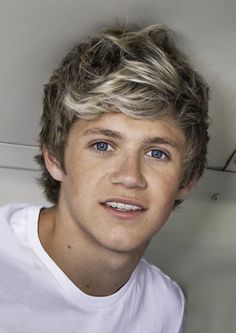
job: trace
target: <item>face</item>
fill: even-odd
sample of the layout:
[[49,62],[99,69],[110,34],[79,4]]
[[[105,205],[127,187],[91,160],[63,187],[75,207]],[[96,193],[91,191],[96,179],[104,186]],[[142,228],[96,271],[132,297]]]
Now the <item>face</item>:
[[65,164],[66,174],[63,173],[56,163],[46,163],[49,171],[53,177],[61,182],[60,197],[58,206],[66,219],[66,223],[82,234],[97,245],[110,250],[126,252],[138,250],[150,241],[167,220],[172,210],[176,199],[182,199],[190,189],[180,189],[180,185],[183,175],[183,158],[185,150],[185,138],[183,132],[170,119],[152,120],[139,120],[131,118],[121,113],[106,113],[94,121],[81,120],[77,121],[70,130],[68,141],[65,151]]

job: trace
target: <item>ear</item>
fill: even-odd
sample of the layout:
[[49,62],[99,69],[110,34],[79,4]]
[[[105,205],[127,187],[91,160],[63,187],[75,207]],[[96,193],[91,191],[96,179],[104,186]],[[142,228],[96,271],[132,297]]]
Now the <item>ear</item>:
[[182,201],[186,199],[192,190],[195,186],[198,180],[199,177],[196,173],[192,178],[188,183],[188,184],[183,187],[181,187],[178,193],[177,200],[181,200]]
[[46,167],[48,171],[53,178],[58,181],[62,181],[64,173],[63,172],[61,169],[60,164],[56,158],[54,154],[53,155],[45,145],[43,148],[43,152],[44,160]]

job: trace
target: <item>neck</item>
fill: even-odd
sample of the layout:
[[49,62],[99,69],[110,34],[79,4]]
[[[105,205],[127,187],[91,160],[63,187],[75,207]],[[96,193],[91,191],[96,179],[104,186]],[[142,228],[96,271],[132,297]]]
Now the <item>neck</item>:
[[129,279],[131,275],[142,256],[148,244],[144,245],[142,249],[127,253],[114,251],[99,246],[90,239],[86,238],[81,230],[71,230],[66,223],[60,223],[60,215],[56,207],[48,209],[42,209],[39,221],[39,235],[42,245],[46,251],[55,262],[75,285],[81,290],[86,293],[93,296],[107,296],[113,294],[121,288]]

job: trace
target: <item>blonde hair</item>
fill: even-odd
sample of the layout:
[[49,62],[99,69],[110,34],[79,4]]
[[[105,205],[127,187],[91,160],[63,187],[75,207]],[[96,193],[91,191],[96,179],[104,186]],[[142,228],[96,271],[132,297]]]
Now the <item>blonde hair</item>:
[[[194,175],[201,176],[206,163],[206,147],[208,140],[207,130],[208,126],[208,87],[203,79],[189,64],[182,52],[177,49],[173,41],[173,33],[163,26],[159,25],[155,25],[139,30],[129,30],[125,28],[110,28],[102,32],[73,48],[62,61],[59,67],[54,71],[49,83],[45,85],[43,105],[44,104],[43,114],[41,120],[40,144],[41,150],[44,144],[56,157],[65,173],[64,158],[64,151],[69,131],[73,122],[81,118],[86,119],[93,119],[104,112],[122,112],[128,116],[140,119],[149,118],[149,119],[170,116],[184,131],[187,141],[185,161],[185,174],[182,185],[186,185]],[[55,204],[58,200],[60,183],[53,179],[48,172],[45,166],[42,154],[36,157],[43,169],[41,180],[47,199]]]

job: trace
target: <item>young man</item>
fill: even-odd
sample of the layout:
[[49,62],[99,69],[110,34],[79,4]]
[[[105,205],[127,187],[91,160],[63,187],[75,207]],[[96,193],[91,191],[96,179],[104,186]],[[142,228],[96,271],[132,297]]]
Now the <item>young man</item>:
[[174,207],[184,200],[203,171],[206,157],[208,88],[202,79],[190,66],[181,52],[174,46],[169,32],[165,27],[156,25],[135,31],[110,29],[78,45],[66,56],[45,87],[44,108],[41,123],[40,141],[41,153],[37,158],[43,169],[41,180],[46,196],[53,206],[48,208],[25,205],[10,205],[1,209],[1,278],[0,291],[1,299],[0,326],[3,332],[76,332],[91,333],[95,332],[170,333],[181,332],[183,327],[184,298],[178,285],[158,269],[145,261],[142,257],[151,239],[165,223]]

